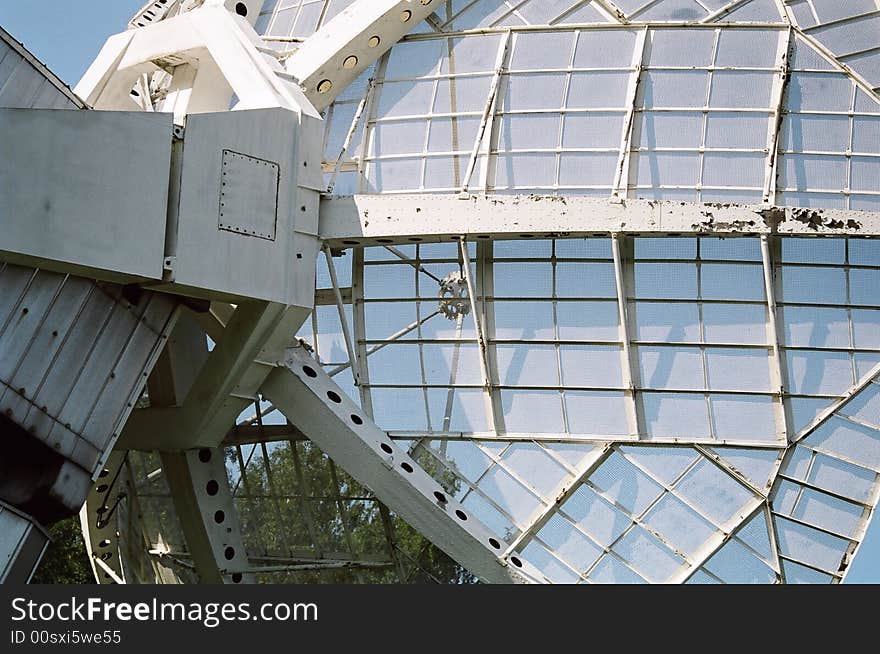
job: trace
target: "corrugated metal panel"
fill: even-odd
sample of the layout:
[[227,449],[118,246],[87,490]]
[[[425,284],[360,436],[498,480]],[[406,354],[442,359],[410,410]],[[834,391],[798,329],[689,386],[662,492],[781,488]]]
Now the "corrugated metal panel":
[[0,583],[28,583],[50,539],[45,531],[30,518],[0,501]]
[[11,108],[76,109],[84,106],[64,84],[29,53],[6,32],[0,28],[0,107]]
[[177,303],[172,296],[146,292],[135,305],[121,297],[119,286],[99,284],[80,278],[6,264],[0,268],[0,410],[34,436],[92,473],[119,432],[146,380],[146,376],[162,347],[172,324]]

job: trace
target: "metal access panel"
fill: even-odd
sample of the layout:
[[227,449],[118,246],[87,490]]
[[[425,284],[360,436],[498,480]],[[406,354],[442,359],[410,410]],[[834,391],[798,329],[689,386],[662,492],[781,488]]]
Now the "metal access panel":
[[217,299],[251,298],[287,303],[293,286],[294,220],[296,193],[297,129],[300,116],[283,108],[219,113],[190,115],[187,119],[180,187],[179,218],[173,268],[174,290]]
[[224,149],[223,154],[219,217],[218,227],[222,230],[269,240],[275,240],[277,231],[279,168],[276,163]]
[[87,275],[97,270],[112,271],[123,281],[161,279],[171,152],[172,115],[160,113],[0,109],[0,140],[4,144],[0,160],[0,257],[8,261]]

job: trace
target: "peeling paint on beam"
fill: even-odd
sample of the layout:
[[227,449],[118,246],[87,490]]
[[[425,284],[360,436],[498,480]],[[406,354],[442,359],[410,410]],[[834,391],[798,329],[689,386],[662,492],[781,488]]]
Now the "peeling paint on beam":
[[456,240],[461,237],[500,239],[521,237],[558,238],[616,233],[627,234],[677,234],[756,235],[767,234],[825,236],[859,235],[880,237],[880,212],[716,203],[701,204],[682,202],[625,199],[617,200],[559,196],[519,195],[470,195],[402,194],[398,195],[365,195],[326,197],[321,201],[319,236],[332,246],[375,245],[424,241]]

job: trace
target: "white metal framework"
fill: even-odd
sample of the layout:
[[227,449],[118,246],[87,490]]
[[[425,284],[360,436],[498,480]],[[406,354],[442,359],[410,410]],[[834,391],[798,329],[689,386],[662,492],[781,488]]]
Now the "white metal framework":
[[[876,0],[841,3],[816,0],[387,0],[273,0],[237,3],[215,1],[148,4],[104,49],[78,89],[94,107],[172,112],[183,143],[202,137],[209,162],[225,129],[197,132],[201,113],[280,106],[297,115],[293,177],[281,156],[253,154],[287,129],[261,113],[214,125],[249,125],[253,139],[222,159],[227,184],[245,178],[234,205],[263,216],[277,178],[288,193],[296,265],[286,268],[292,297],[259,294],[192,255],[224,244],[275,238],[276,223],[227,221],[233,191],[220,189],[219,239],[194,229],[190,249],[166,235],[158,290],[202,298],[198,315],[183,314],[103,473],[128,489],[123,495],[98,479],[82,516],[99,578],[106,581],[392,580],[468,581],[468,573],[433,555],[412,527],[481,580],[569,583],[841,582],[848,571],[880,497],[880,11]],[[166,220],[183,234],[208,211],[170,201]],[[176,171],[171,152],[169,196],[207,163]],[[255,270],[267,266],[247,250]]]

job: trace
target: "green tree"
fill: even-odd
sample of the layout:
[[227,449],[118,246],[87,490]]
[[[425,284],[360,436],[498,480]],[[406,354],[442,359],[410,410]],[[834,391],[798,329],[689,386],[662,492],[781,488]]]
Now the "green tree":
[[[475,578],[401,519],[390,513],[382,514],[383,509],[369,491],[340,469],[310,441],[269,445],[265,450],[259,445],[251,455],[250,447],[227,449],[227,465],[249,552],[252,557],[274,558],[321,557],[331,559],[340,554],[362,561],[395,560],[395,565],[378,568],[349,568],[321,571],[300,571],[274,574],[265,581],[307,583],[407,583],[474,583]],[[239,456],[246,462],[250,454],[250,460],[242,476]],[[392,533],[393,551],[389,549],[386,533]],[[443,484],[452,492],[453,481],[444,479]]]
[[30,583],[43,584],[91,584],[95,582],[87,554],[78,516],[75,515],[56,523],[49,528],[51,541]]

